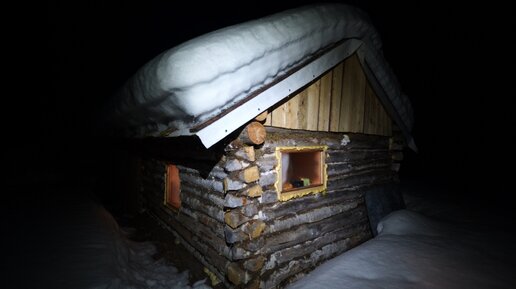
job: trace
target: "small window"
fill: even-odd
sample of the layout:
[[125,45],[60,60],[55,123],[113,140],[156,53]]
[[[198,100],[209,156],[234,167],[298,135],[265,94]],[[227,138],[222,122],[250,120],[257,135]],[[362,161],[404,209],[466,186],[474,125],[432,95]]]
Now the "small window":
[[326,146],[318,146],[314,147],[280,147],[276,148],[276,156],[278,161],[276,189],[278,193],[278,199],[284,201],[295,197],[299,197],[307,194],[320,192],[325,190],[327,180],[325,159],[326,151]]
[[178,210],[181,206],[180,189],[180,183],[179,172],[178,168],[174,165],[167,165],[165,183],[165,205]]

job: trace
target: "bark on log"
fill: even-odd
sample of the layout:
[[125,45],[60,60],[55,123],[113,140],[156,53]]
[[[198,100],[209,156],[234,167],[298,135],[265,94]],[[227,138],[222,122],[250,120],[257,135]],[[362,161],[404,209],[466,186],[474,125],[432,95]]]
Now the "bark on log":
[[322,261],[328,259],[352,248],[368,239],[368,238],[365,234],[361,234],[325,246],[316,251],[312,252],[307,258],[301,258],[287,263],[280,268],[275,270],[263,284],[263,288],[269,289],[272,288],[277,288],[278,285],[286,280],[295,276],[300,272],[307,270],[313,267],[314,264],[318,264]]
[[265,270],[270,270],[282,264],[306,255],[308,255],[320,248],[328,244],[329,244],[358,235],[364,234],[370,237],[369,228],[369,223],[365,219],[363,222],[355,224],[351,226],[329,232],[313,240],[310,240],[293,247],[289,247],[272,253],[265,264]]
[[262,215],[265,220],[272,220],[282,218],[298,212],[310,210],[328,205],[352,202],[363,197],[363,192],[352,190],[341,190],[337,191],[330,191],[323,196],[318,194],[314,195],[308,195],[302,198],[291,199],[287,202],[280,202],[273,207],[269,206],[262,208]]
[[286,231],[283,233],[270,235],[266,238],[262,253],[269,253],[295,245],[315,238],[327,232],[361,222],[367,220],[367,215],[365,207],[361,206],[350,211],[335,215],[327,219],[314,223],[303,224],[290,231]]

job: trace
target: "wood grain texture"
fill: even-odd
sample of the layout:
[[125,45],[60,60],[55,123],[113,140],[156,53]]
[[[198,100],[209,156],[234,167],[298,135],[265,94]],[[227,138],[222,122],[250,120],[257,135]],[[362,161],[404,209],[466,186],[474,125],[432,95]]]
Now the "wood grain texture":
[[329,131],[330,117],[331,106],[332,88],[332,80],[333,74],[331,70],[322,76],[320,83],[319,107],[317,131]]
[[306,87],[297,94],[288,98],[274,108],[265,121],[265,126],[314,131],[349,132],[391,136],[392,122],[375,93],[369,85],[357,55],[352,55],[324,74],[318,79]]
[[360,62],[355,54],[344,61],[344,71],[341,103],[340,110],[340,114],[339,131],[344,132],[356,132],[360,133],[363,132],[363,119],[364,111],[365,89],[366,79],[361,67]]
[[331,104],[330,113],[330,124],[329,131],[335,132],[339,132],[340,108],[342,90],[342,86],[343,68],[344,67],[343,63],[338,64],[333,70],[332,77]]

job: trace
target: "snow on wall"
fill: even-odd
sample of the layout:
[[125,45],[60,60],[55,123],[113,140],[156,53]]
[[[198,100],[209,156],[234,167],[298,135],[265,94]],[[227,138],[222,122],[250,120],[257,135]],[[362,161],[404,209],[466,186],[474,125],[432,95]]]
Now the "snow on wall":
[[[212,117],[231,106],[251,93],[268,84],[322,49],[344,39],[360,39],[373,53],[368,53],[372,67],[379,71],[380,82],[393,92],[392,99],[403,98],[393,75],[381,56],[381,40],[365,14],[357,8],[340,4],[324,4],[303,7],[286,11],[256,20],[224,28],[187,41],[162,53],[143,66],[121,89],[113,99],[108,110],[108,119],[115,126],[115,130],[122,130],[126,136],[157,135],[165,129],[180,130],[187,134],[187,129]],[[397,108],[404,112],[411,112],[410,103],[402,100],[403,107]],[[404,121],[411,127],[411,117],[405,117]]]

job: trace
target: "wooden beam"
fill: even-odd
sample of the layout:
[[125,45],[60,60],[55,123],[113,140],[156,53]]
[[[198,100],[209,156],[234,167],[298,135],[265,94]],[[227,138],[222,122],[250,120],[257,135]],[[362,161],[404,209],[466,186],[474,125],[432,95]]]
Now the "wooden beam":
[[247,144],[256,145],[262,144],[265,141],[266,133],[265,127],[259,122],[255,121],[253,121],[247,125],[242,132],[240,136],[243,142]]

